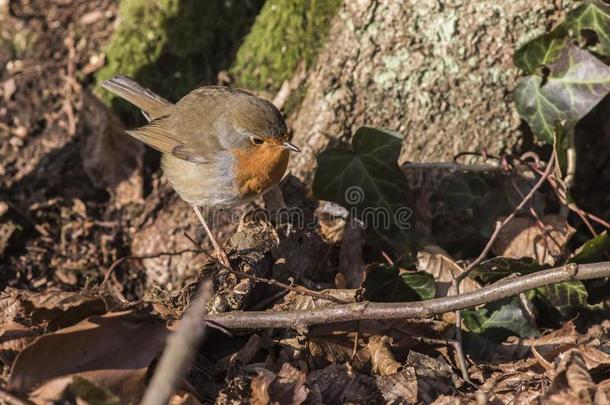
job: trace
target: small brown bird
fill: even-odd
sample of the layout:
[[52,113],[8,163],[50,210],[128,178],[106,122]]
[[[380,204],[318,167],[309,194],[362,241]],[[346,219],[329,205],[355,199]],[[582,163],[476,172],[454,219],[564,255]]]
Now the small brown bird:
[[102,83],[103,87],[140,108],[149,122],[143,127],[125,132],[162,153],[162,167],[167,178],[180,197],[192,206],[212,243],[222,265],[229,266],[229,260],[209,229],[199,207],[233,207],[246,203],[267,190],[282,178],[286,170],[290,151],[301,151],[287,140],[287,126],[281,114],[274,105],[245,91],[219,86],[205,86],[194,90],[173,104],[126,77],[117,76]]

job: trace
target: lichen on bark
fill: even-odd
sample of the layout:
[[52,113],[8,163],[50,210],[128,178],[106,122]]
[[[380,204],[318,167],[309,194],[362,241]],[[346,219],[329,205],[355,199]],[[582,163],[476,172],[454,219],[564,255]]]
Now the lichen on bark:
[[285,79],[289,79],[300,61],[304,60],[307,65],[311,65],[317,53],[325,38],[332,19],[341,2],[340,0],[267,0],[250,32],[237,53],[235,62],[230,71],[236,78],[237,84],[243,87],[260,90],[277,90]]

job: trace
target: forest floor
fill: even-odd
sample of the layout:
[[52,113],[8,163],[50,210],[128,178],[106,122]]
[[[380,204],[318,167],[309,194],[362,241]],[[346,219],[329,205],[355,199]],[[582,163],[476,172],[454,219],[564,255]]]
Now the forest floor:
[[[207,303],[216,314],[232,310],[312,310],[340,302],[356,302],[363,291],[349,280],[349,266],[365,274],[363,260],[383,258],[380,252],[364,247],[363,235],[348,227],[340,216],[325,219],[325,205],[312,200],[304,185],[292,176],[281,186],[286,205],[299,208],[306,219],[321,218],[316,229],[297,229],[249,214],[235,218],[217,230],[230,248],[237,273],[215,264],[204,252],[212,251],[188,206],[177,198],[158,172],[158,156],[121,136],[122,124],[92,93],[96,73],[104,64],[104,50],[115,28],[118,11],[116,1],[0,1],[0,309],[0,361],[4,364],[0,387],[0,403],[43,403],[59,399],[83,403],[129,403],[140,398],[153,371],[167,335],[174,329],[200,279],[212,279],[214,290]],[[286,328],[226,331],[210,330],[172,403],[216,402],[221,403],[423,403],[449,404],[466,402],[524,403],[536,400],[546,403],[610,403],[610,320],[593,306],[559,322],[550,322],[528,338],[507,337],[491,342],[469,333],[463,340],[468,373],[464,373],[455,338],[455,314],[411,320],[345,322],[293,330]],[[604,201],[608,191],[600,190],[589,201]],[[277,203],[277,196],[264,200],[268,211]],[[261,277],[281,281],[282,285],[261,281]],[[427,260],[444,260],[432,254]]]

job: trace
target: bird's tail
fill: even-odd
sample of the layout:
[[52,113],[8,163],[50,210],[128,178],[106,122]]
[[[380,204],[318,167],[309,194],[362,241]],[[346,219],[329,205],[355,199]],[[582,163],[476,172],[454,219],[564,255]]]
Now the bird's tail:
[[149,90],[143,87],[134,81],[124,76],[116,76],[111,79],[103,81],[101,85],[106,89],[135,105],[141,109],[145,116],[150,121],[168,114],[168,108],[173,104]]

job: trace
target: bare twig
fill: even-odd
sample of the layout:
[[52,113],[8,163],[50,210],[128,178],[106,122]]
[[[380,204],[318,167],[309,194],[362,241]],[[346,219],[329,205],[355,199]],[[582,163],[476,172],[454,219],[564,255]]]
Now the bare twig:
[[570,280],[584,280],[597,278],[610,277],[610,262],[601,262],[593,264],[577,265],[572,263],[565,266],[558,267],[515,278],[501,280],[492,285],[470,292],[458,295],[418,302],[396,303],[372,303],[366,302],[347,304],[304,311],[265,311],[233,312],[209,315],[203,318],[204,321],[212,321],[227,328],[246,329],[273,328],[288,328],[301,329],[311,325],[369,319],[391,319],[422,318],[472,307],[510,297],[529,290],[556,283],[564,282]]
[[210,296],[211,281],[204,281],[200,286],[189,308],[181,320],[175,332],[168,338],[165,349],[142,401],[141,405],[166,405],[174,391],[177,387],[193,362],[195,354],[205,334],[206,325],[200,321],[205,317],[207,302]]
[[480,255],[466,267],[465,271],[457,277],[458,284],[478,265],[485,259],[491,250],[501,231],[517,214],[523,208],[546,181],[549,176],[552,172],[556,159],[555,152],[553,152],[549,160],[547,167],[545,171],[537,182],[510,215],[506,217],[503,221],[497,223],[494,231]]

